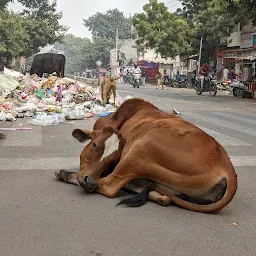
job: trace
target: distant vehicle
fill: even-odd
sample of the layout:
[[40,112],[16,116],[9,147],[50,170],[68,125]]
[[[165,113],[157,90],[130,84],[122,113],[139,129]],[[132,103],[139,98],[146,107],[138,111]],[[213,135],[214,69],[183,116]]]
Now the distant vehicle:
[[217,81],[215,75],[208,75],[210,76],[203,78],[205,79],[203,89],[202,91],[201,86],[201,81],[199,77],[196,78],[196,83],[195,88],[197,95],[201,95],[204,92],[209,92],[210,96],[216,96],[217,90]]
[[230,85],[230,90],[231,88],[230,95],[232,92],[235,97],[240,97],[238,96],[245,98],[252,98],[252,94],[249,89],[249,83],[247,81],[233,80],[233,81]]
[[188,80],[186,76],[182,75],[181,78],[181,80],[180,81],[176,80],[173,82],[173,87],[183,88],[187,87],[185,88],[192,88],[192,84],[188,82]]
[[40,77],[42,77],[44,73],[51,74],[55,73],[56,72],[58,77],[64,77],[65,64],[66,60],[64,55],[60,54],[46,53],[42,53],[44,54],[39,54],[35,55],[32,64],[30,71],[30,75],[36,74]]
[[135,87],[139,88],[139,87],[142,83],[141,77],[142,77],[141,73],[139,72],[135,72],[135,74],[134,72],[132,76],[132,80],[131,82],[134,87],[135,89]]

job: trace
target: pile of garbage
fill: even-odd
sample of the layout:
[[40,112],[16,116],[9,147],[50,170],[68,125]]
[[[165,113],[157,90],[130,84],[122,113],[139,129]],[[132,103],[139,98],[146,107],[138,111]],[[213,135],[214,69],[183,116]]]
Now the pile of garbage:
[[[36,75],[30,76],[25,76],[18,72],[5,68],[3,74],[0,74],[0,121],[14,121],[18,118],[31,117],[29,124],[46,126],[53,125],[57,125],[68,120],[80,120],[97,116],[101,117],[106,116],[116,111],[116,107],[110,104],[105,107],[102,106],[101,101],[101,93],[99,88],[95,88],[69,78],[58,78],[52,75],[47,78],[40,78]],[[116,103],[117,108],[126,100],[133,97],[129,96],[123,98],[117,94]],[[113,104],[113,95],[109,102]]]

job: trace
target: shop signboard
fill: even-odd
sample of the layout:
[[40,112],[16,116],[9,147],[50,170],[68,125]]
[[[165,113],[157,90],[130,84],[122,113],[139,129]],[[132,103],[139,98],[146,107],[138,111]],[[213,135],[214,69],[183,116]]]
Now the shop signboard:
[[239,51],[229,52],[225,52],[224,57],[226,59],[237,59],[235,58],[242,59],[256,59],[256,49],[250,49],[248,50]]
[[226,52],[224,55],[225,58],[237,58],[237,52]]
[[251,34],[247,35],[249,34],[245,35],[241,35],[241,41],[240,48],[248,48],[252,47],[253,36]]

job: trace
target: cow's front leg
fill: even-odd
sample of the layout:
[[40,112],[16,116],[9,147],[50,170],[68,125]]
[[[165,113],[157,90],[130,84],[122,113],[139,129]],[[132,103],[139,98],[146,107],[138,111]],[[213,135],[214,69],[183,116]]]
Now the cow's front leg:
[[72,184],[76,185],[80,185],[78,184],[77,175],[79,173],[74,172],[70,172],[65,170],[60,170],[59,172],[55,172],[55,175],[58,180],[61,181]]
[[120,161],[114,170],[111,174],[104,178],[99,179],[97,189],[96,187],[96,192],[97,192],[111,198],[115,197],[123,187],[131,181],[140,177],[141,173],[139,165],[135,162],[131,163],[129,159],[130,158],[126,156],[123,160]]
[[116,176],[112,174],[108,176],[99,180],[98,185],[96,191],[97,192],[107,197],[112,198],[116,197],[116,196],[124,186],[134,179],[132,176],[126,175],[122,177]]

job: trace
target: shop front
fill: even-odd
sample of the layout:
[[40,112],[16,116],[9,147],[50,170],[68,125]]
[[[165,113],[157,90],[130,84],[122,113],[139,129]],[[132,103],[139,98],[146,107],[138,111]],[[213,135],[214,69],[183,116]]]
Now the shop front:
[[218,50],[216,54],[217,62],[217,76],[218,80],[222,80],[222,73],[224,68],[226,67],[228,68],[235,67],[236,74],[238,74],[238,79],[241,81],[245,81],[249,83],[249,90],[253,91],[254,93],[256,90],[256,48],[249,48],[251,49],[246,49]]

